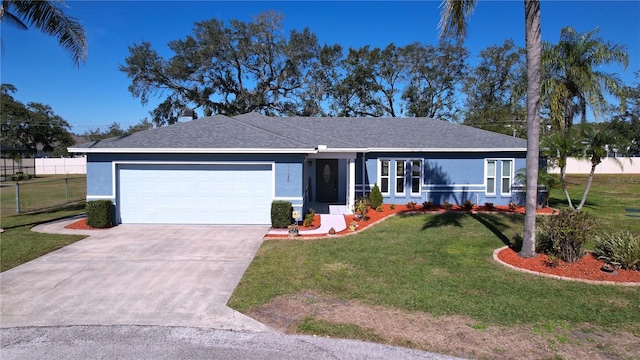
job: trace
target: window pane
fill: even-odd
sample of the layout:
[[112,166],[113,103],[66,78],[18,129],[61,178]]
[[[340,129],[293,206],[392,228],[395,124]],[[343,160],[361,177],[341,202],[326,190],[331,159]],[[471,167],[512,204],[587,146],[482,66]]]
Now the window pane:
[[488,178],[487,181],[487,192],[490,193],[495,193],[495,179],[493,178]]
[[388,176],[389,174],[389,161],[387,160],[385,160],[381,162],[382,167],[381,171],[381,175],[384,176]]
[[510,192],[510,183],[509,178],[503,178],[502,181],[502,188],[501,192],[506,194]]
[[381,181],[381,192],[384,193],[388,193],[389,191],[389,179],[387,178],[382,178]]
[[510,177],[511,175],[511,161],[507,160],[502,162],[502,176],[506,177]]
[[494,161],[488,161],[487,164],[487,176],[495,176],[496,172],[495,165],[496,167],[496,162]]
[[419,193],[420,191],[420,179],[418,178],[412,178],[412,193]]
[[421,162],[419,161],[412,161],[412,176],[420,176],[421,174]]
[[405,161],[397,161],[396,170],[396,176],[400,177],[405,175]]
[[397,178],[396,183],[396,192],[399,193],[403,193],[404,191],[404,178]]

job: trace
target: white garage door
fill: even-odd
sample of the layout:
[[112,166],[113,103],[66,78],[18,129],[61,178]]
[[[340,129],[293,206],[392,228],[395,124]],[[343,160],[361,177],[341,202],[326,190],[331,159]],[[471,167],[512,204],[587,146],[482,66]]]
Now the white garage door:
[[154,165],[124,164],[119,166],[118,202],[121,223],[203,224],[270,224],[270,212],[273,190],[272,166],[268,164],[260,165],[251,164],[235,165]]

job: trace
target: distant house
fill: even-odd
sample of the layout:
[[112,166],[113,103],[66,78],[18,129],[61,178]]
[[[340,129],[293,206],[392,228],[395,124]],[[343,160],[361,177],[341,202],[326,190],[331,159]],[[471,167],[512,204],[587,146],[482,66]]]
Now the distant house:
[[436,204],[444,202],[459,203],[470,200],[476,203],[492,202],[496,205],[507,205],[512,197],[515,170],[525,167],[526,140],[428,118],[349,118],[267,117],[253,112],[233,117],[218,115],[75,146],[69,151],[87,154],[87,200],[108,199],[115,203],[118,223],[232,224],[269,224],[271,203],[275,200],[290,201],[302,217],[309,207],[317,211],[350,212],[357,197],[368,194],[375,183],[379,185],[386,203],[402,204],[412,201],[419,203],[428,200]]

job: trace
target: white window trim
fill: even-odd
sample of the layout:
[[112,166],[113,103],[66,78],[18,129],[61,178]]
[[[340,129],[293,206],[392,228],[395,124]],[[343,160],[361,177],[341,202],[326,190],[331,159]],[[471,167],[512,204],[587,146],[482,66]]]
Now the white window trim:
[[[407,160],[405,159],[395,159],[393,163],[394,163],[394,195],[397,196],[406,196],[407,174]],[[398,172],[398,163],[403,161],[404,165],[404,173],[402,177],[403,183],[404,184],[403,188],[403,192],[398,192],[397,181],[399,179]]]
[[[510,196],[511,194],[511,186],[513,185],[514,173],[515,162],[514,159],[501,159],[500,162],[500,194],[503,196]],[[508,161],[511,163],[510,170],[510,172],[508,176],[504,176],[503,174],[503,170],[504,162],[505,162]],[[502,189],[503,181],[505,178],[509,178],[509,183],[508,192],[503,192]]]
[[[485,187],[485,192],[486,196],[497,196],[497,190],[496,192],[497,186],[497,176],[499,160],[497,159],[485,159],[484,183]],[[490,176],[488,172],[488,165],[491,161],[495,163],[494,170],[494,174]],[[494,185],[492,191],[490,191],[488,184],[488,179],[489,177],[493,177],[494,181]]]
[[[391,188],[391,175],[392,161],[389,159],[379,159],[378,164],[378,179],[377,183],[380,188],[381,192],[383,196],[389,196],[391,192],[390,190]],[[382,170],[382,163],[385,161],[389,163],[389,171],[388,175],[384,176],[386,177],[388,181],[388,185],[387,192],[382,191],[382,177],[383,179]]]
[[[411,180],[410,183],[411,188],[410,192],[412,196],[421,196],[422,192],[423,180],[423,159],[413,159],[408,161],[411,165],[410,168],[410,172],[409,176]],[[416,178],[413,174],[413,162],[417,161],[419,164],[420,169],[418,177],[419,181],[418,191],[416,192],[413,191],[413,179]]]

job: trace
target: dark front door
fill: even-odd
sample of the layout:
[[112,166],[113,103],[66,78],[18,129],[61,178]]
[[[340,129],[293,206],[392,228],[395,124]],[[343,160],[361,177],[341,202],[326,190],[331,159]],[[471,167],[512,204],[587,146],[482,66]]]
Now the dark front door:
[[316,191],[317,201],[322,202],[336,202],[338,197],[338,176],[337,178],[338,162],[336,159],[318,159],[316,162]]

